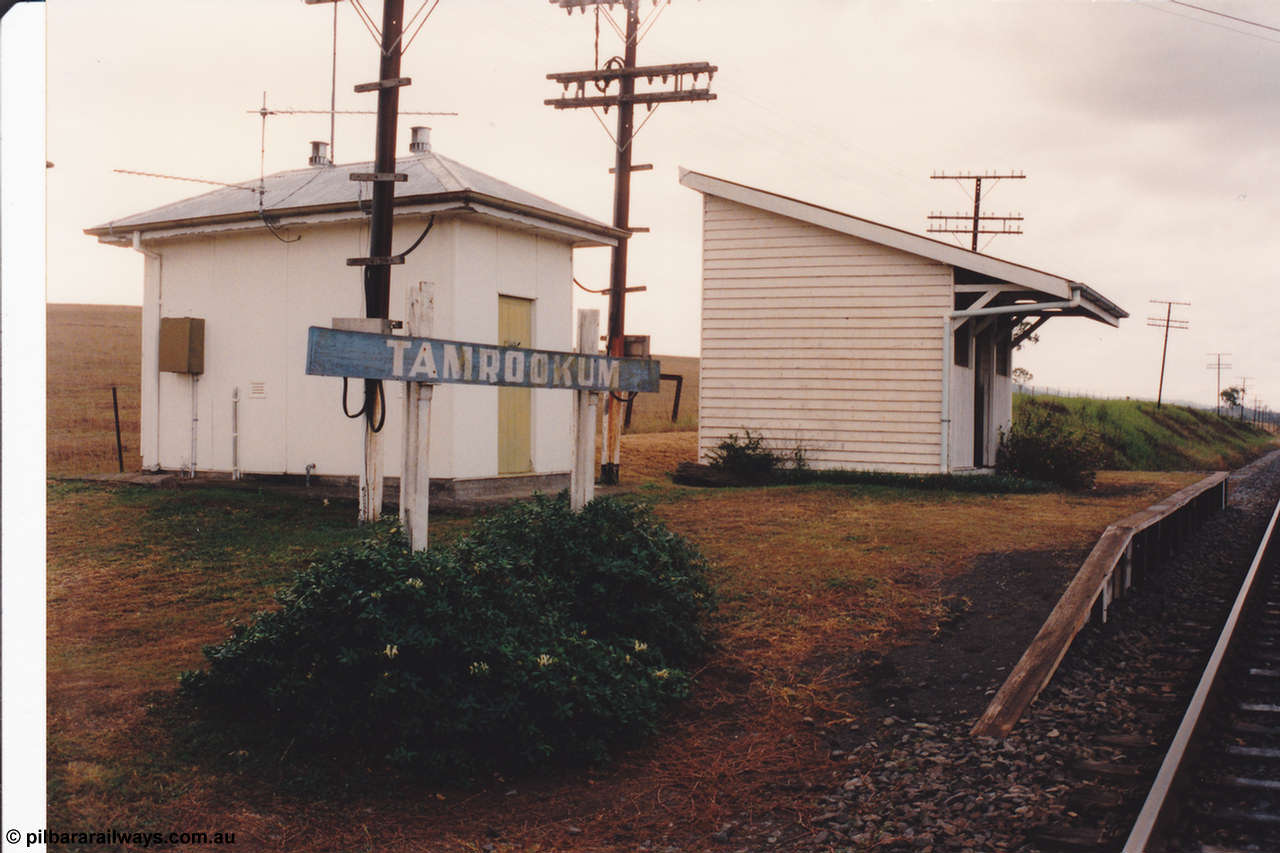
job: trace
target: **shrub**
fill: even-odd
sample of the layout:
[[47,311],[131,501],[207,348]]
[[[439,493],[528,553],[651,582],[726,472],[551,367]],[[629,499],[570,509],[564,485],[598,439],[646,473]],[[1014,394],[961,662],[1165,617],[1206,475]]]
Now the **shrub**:
[[1070,417],[1064,407],[1027,401],[1015,413],[1009,432],[1002,431],[997,456],[997,471],[1001,474],[1051,482],[1072,489],[1092,489],[1103,448],[1096,432]]
[[574,515],[564,495],[518,503],[478,521],[470,534],[450,546],[412,554],[400,537],[386,537],[321,556],[278,595],[279,609],[259,614],[220,645],[206,647],[207,669],[182,675],[182,690],[204,714],[236,731],[260,730],[316,754],[353,754],[435,778],[525,767],[548,761],[602,760],[614,744],[633,741],[653,731],[663,707],[690,690],[686,667],[709,647],[702,620],[713,606],[704,560],[690,545],[654,520],[644,508],[600,498]]
[[[709,463],[712,468],[725,471],[746,480],[768,480],[781,466],[782,458],[766,447],[762,436],[752,434],[750,430],[744,430],[744,437],[740,439],[736,433],[731,433],[727,439],[719,443],[716,448],[708,453]],[[803,453],[798,448],[799,460],[803,462]]]

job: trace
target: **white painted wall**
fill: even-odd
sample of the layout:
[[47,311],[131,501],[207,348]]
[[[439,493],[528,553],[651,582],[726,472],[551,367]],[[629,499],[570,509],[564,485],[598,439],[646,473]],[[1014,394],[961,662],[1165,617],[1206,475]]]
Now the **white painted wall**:
[[[228,471],[232,466],[231,427],[232,388],[240,387],[240,469],[247,473],[303,473],[310,462],[321,475],[357,475],[361,469],[361,421],[342,416],[340,379],[305,374],[307,329],[312,325],[329,326],[333,318],[364,316],[361,268],[346,266],[346,258],[367,254],[368,234],[363,223],[293,228],[303,239],[285,245],[265,231],[145,242],[162,259],[147,258],[143,315],[143,466],[178,470],[191,462],[191,377],[155,371],[159,317],[193,316],[205,318],[205,372],[198,380],[198,469]],[[390,303],[392,317],[402,317],[406,282],[436,282],[435,337],[497,344],[497,300],[499,293],[535,299],[535,348],[572,350],[572,261],[569,243],[535,233],[459,219],[442,219],[404,265],[393,267]],[[433,477],[488,477],[497,475],[497,389],[438,386],[433,399],[430,462]],[[570,393],[534,391],[534,472],[567,472],[571,466]],[[394,477],[400,468],[404,393],[401,383],[386,383],[388,410],[384,434],[384,470]],[[395,248],[410,244],[425,224],[425,219],[397,219]],[[353,410],[361,405],[362,383],[352,382],[348,402]],[[260,383],[264,394],[254,397],[254,383]]]
[[702,340],[699,446],[703,456],[731,433],[761,433],[776,451],[787,452],[799,445],[813,467],[936,473],[940,458],[942,344],[938,331],[942,316],[952,308],[952,271],[949,265],[704,193]]

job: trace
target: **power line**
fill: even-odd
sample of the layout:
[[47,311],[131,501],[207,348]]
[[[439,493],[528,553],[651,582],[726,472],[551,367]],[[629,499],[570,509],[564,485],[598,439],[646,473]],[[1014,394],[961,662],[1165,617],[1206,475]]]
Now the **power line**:
[[1201,25],[1215,27],[1239,35],[1269,42],[1280,44],[1280,39],[1269,38],[1264,35],[1257,33],[1242,31],[1229,26],[1201,19],[1193,16],[1163,8],[1140,0],[1135,0],[1136,5],[1149,10],[1181,18]]
[[1272,26],[1248,19],[1238,17],[1186,2],[1183,0],[1167,0],[1172,4],[1194,9],[1203,12],[1272,31],[1280,33],[1280,28]]

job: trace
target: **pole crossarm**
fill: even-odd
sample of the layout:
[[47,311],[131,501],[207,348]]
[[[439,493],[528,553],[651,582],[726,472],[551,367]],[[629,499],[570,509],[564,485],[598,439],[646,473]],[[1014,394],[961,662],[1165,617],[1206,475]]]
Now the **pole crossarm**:
[[[549,0],[550,4],[564,9],[570,14],[576,9],[585,12],[589,8],[600,6],[607,6],[611,11],[614,6],[620,5],[625,8],[629,6],[638,6],[638,0]],[[660,0],[653,0],[653,5],[657,6]]]
[[566,87],[573,84],[611,82],[616,80],[645,78],[651,84],[655,78],[659,78],[665,83],[668,77],[687,75],[692,75],[695,83],[701,74],[706,74],[709,82],[719,67],[706,62],[686,62],[628,68],[629,67],[610,67],[581,71],[547,73],[547,79],[560,83]]
[[1022,172],[998,173],[961,173],[949,174],[941,172],[931,175],[931,179],[947,179],[976,180],[989,179],[993,180],[1004,179],[1025,179],[1026,175]]
[[552,99],[545,99],[544,104],[558,109],[618,106],[624,104],[652,104],[674,102],[709,101],[717,99],[717,95],[706,89],[692,89],[661,92],[647,92],[624,95],[623,94]]

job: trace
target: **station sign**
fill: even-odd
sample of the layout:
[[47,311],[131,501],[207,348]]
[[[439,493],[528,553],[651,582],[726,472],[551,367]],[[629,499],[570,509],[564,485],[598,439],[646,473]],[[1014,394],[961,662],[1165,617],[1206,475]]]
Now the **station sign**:
[[396,335],[352,331],[313,326],[309,328],[306,373],[312,375],[448,384],[565,389],[583,391],[659,391],[660,362],[642,358],[613,358],[605,356]]

